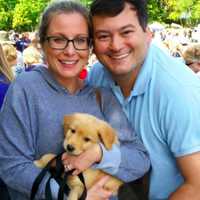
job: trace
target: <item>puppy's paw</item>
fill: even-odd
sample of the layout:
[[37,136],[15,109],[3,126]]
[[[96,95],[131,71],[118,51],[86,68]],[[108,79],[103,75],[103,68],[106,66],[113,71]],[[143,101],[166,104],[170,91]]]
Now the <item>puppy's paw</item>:
[[75,192],[70,192],[68,197],[67,200],[78,200],[79,198],[77,193]]
[[50,160],[51,160],[57,155],[53,154],[49,153],[50,154],[46,154],[42,156],[39,160],[35,160],[34,163],[38,168],[44,168]]
[[44,163],[40,160],[35,160],[34,163],[35,166],[39,168],[44,168],[45,167]]

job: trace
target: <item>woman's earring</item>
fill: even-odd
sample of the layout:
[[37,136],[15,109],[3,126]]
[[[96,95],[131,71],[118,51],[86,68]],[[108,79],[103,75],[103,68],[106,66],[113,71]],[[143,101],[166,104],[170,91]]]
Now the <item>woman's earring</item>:
[[79,74],[79,78],[83,80],[86,79],[88,73],[86,68],[83,68]]

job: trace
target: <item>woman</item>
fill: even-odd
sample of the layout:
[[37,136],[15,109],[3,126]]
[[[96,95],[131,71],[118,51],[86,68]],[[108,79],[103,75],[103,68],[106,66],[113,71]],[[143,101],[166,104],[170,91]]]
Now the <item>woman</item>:
[[[116,176],[127,182],[141,177],[149,168],[149,159],[143,146],[131,129],[118,103],[110,92],[101,88],[101,106],[97,103],[95,89],[90,87],[85,81],[79,78],[81,71],[87,63],[89,54],[90,40],[88,17],[87,9],[76,3],[71,1],[55,1],[44,11],[39,29],[39,33],[40,43],[43,50],[49,68],[41,67],[37,67],[28,73],[20,74],[10,88],[0,116],[0,159],[0,175],[8,185],[11,199],[20,200],[28,200],[33,182],[40,171],[33,163],[33,161],[40,158],[43,154],[52,152],[58,154],[62,151],[63,131],[62,123],[64,115],[76,112],[89,113],[107,121],[116,129],[121,143],[120,147],[115,145],[111,151],[107,151],[99,145],[89,153],[82,155],[83,161],[75,164],[67,156],[62,158],[73,168],[76,168],[78,172],[96,163],[96,167]],[[106,200],[111,196],[109,192],[103,190],[100,182],[100,188],[99,185],[89,190],[87,200]],[[37,199],[43,199],[45,184],[48,177],[46,177],[39,189]],[[58,184],[53,180],[50,185],[55,198],[58,191]],[[103,196],[100,192],[95,192],[100,189],[105,192]]]
[[[0,110],[2,105],[2,104],[9,85],[10,83],[13,79],[13,75],[5,57],[1,44],[0,45]],[[6,186],[2,180],[0,178],[0,192],[1,196],[4,200],[8,200],[9,198],[9,197]]]
[[3,42],[2,46],[4,54],[7,60],[8,64],[11,69],[14,76],[14,77],[20,73],[22,72],[23,68],[23,66],[19,66],[18,63],[18,57],[21,55],[17,53],[19,53],[13,45],[14,44],[4,43]]
[[30,71],[34,68],[38,66],[39,64],[43,64],[43,61],[41,49],[39,44],[38,37],[37,33],[34,33],[31,38],[31,42],[27,48],[25,50],[24,48],[23,54],[23,58],[25,67],[25,71]]
[[17,51],[15,47],[11,44],[7,43],[3,43],[5,44],[2,44],[2,49],[3,47],[4,54],[7,60],[10,67],[15,66],[17,63]]
[[40,64],[44,63],[42,61],[40,52],[33,46],[30,46],[26,48],[23,52],[23,56],[25,68],[25,72],[26,71],[28,72],[32,70]]
[[7,61],[4,55],[4,54],[1,44],[0,47],[0,108],[1,108],[3,101],[5,95],[7,90],[10,83],[13,79],[13,75],[10,67],[9,66]]

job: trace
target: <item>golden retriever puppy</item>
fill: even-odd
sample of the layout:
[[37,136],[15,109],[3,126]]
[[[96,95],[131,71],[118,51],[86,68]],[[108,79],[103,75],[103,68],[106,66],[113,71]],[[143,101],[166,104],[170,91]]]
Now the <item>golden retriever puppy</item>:
[[[75,113],[70,115],[66,115],[64,118],[64,143],[63,141],[64,149],[71,155],[78,155],[88,149],[95,144],[102,143],[108,151],[112,148],[112,145],[118,142],[117,135],[115,131],[109,124],[104,121],[97,118],[89,114],[81,113]],[[67,179],[67,183],[71,189],[67,200],[78,200],[82,193],[84,189],[84,187],[78,176],[69,176]],[[102,171],[97,169],[92,169],[90,168],[82,172],[85,180],[86,188],[88,189],[97,181],[102,177],[106,175],[106,173]],[[105,186],[105,188],[113,192],[113,194],[117,194],[119,187],[123,184],[122,181],[112,176],[109,180]],[[56,156],[53,154],[45,154],[41,159],[34,162],[37,167],[43,168],[51,159]]]

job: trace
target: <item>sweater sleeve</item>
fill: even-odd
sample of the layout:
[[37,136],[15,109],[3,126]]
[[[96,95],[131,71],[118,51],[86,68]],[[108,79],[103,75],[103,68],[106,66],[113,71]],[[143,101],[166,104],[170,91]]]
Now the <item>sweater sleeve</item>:
[[[36,130],[33,129],[32,123],[33,123],[30,112],[35,112],[29,109],[29,101],[25,91],[21,85],[15,82],[10,87],[7,93],[2,109],[0,113],[0,176],[6,183],[9,187],[24,194],[27,198],[30,194],[30,193],[34,180],[40,171],[34,164],[33,161],[35,157],[36,145],[36,141],[37,135],[35,135]],[[40,200],[43,195],[45,181],[47,180],[47,177],[44,181],[43,185],[38,193],[38,197]]]
[[104,147],[103,150],[103,157],[102,161],[98,164],[97,168],[101,168],[108,173],[116,176],[122,180],[126,182],[132,181],[137,179],[141,177],[149,170],[150,166],[150,160],[146,150],[134,131],[131,127],[124,113],[119,104],[113,95],[108,91],[102,90],[101,94],[102,100],[102,111],[104,115],[105,119],[112,127],[116,129],[118,136],[120,144],[119,146],[117,145],[114,146],[111,151],[107,151]]

